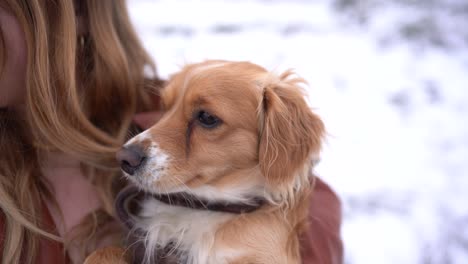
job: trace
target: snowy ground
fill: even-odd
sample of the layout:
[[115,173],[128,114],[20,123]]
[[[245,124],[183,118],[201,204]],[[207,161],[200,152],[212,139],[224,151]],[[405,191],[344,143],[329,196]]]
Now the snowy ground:
[[392,0],[301,0],[244,0],[218,1],[130,0],[129,4],[131,16],[146,46],[157,62],[159,72],[163,77],[175,71],[186,62],[196,62],[206,59],[248,60],[277,71],[293,68],[310,83],[309,92],[311,105],[326,123],[329,135],[318,170],[319,174],[336,189],[343,201],[344,217],[342,233],[345,244],[346,264],[385,263],[391,264],[468,263],[468,28],[468,2],[452,0]]

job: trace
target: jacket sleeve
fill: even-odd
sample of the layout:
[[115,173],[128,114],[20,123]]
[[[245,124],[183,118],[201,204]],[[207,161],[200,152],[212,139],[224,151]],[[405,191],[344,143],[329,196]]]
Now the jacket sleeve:
[[5,231],[4,216],[0,209],[0,263],[2,263],[3,257],[3,251],[5,235]]
[[[71,263],[68,258],[64,251],[63,246],[60,242],[49,240],[45,238],[41,238],[38,252],[36,264],[66,264]],[[5,237],[6,229],[6,219],[0,208],[0,263],[3,263],[3,253]],[[44,223],[50,227],[54,227],[50,229],[54,231],[55,227],[53,221],[47,209],[43,203],[44,212],[45,214],[43,219]],[[23,255],[28,253],[23,251],[22,254]],[[24,263],[21,260],[20,263]]]
[[338,197],[329,186],[320,179],[316,177],[316,183],[312,194],[309,212],[309,227],[308,232],[301,237],[301,255],[303,264],[343,264],[343,244],[340,236],[341,216],[341,205]]

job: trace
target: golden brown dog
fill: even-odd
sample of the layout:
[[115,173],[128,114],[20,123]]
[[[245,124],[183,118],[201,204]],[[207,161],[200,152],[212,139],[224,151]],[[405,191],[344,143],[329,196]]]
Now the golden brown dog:
[[144,245],[144,255],[140,261],[151,263],[191,263],[195,264],[220,263],[257,263],[274,264],[301,263],[298,237],[307,227],[308,203],[312,181],[311,170],[313,160],[317,159],[324,133],[323,123],[309,108],[299,85],[304,81],[288,71],[278,76],[256,65],[246,62],[207,61],[202,63],[188,65],[172,77],[162,92],[161,97],[166,113],[157,124],[127,142],[117,156],[127,177],[147,194],[138,203],[139,212],[130,214],[131,227],[140,234],[138,241]]

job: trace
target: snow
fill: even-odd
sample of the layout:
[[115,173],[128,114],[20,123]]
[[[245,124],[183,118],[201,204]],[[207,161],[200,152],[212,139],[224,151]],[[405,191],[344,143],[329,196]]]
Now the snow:
[[156,61],[160,75],[166,77],[188,62],[196,62],[208,59],[248,60],[278,72],[292,68],[309,82],[308,90],[310,104],[327,125],[328,137],[317,172],[337,191],[343,202],[343,218],[342,235],[345,245],[346,263],[409,263],[468,263],[468,119],[468,35],[462,30],[461,21],[467,21],[468,16],[453,11],[464,1],[431,1],[432,5],[403,5],[401,1],[364,1],[367,5],[338,8],[345,0],[326,1],[246,0],[192,0],[130,0],[129,5],[130,15],[145,46]]

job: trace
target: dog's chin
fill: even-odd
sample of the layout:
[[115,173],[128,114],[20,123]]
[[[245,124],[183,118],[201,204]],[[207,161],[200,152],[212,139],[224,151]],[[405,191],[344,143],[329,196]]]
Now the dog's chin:
[[153,179],[148,179],[149,177],[137,173],[133,175],[128,175],[130,174],[125,173],[125,177],[137,188],[141,191],[146,193],[155,194],[167,194],[176,192],[184,190],[183,188],[178,186],[169,186],[163,183],[160,178],[153,177]]

